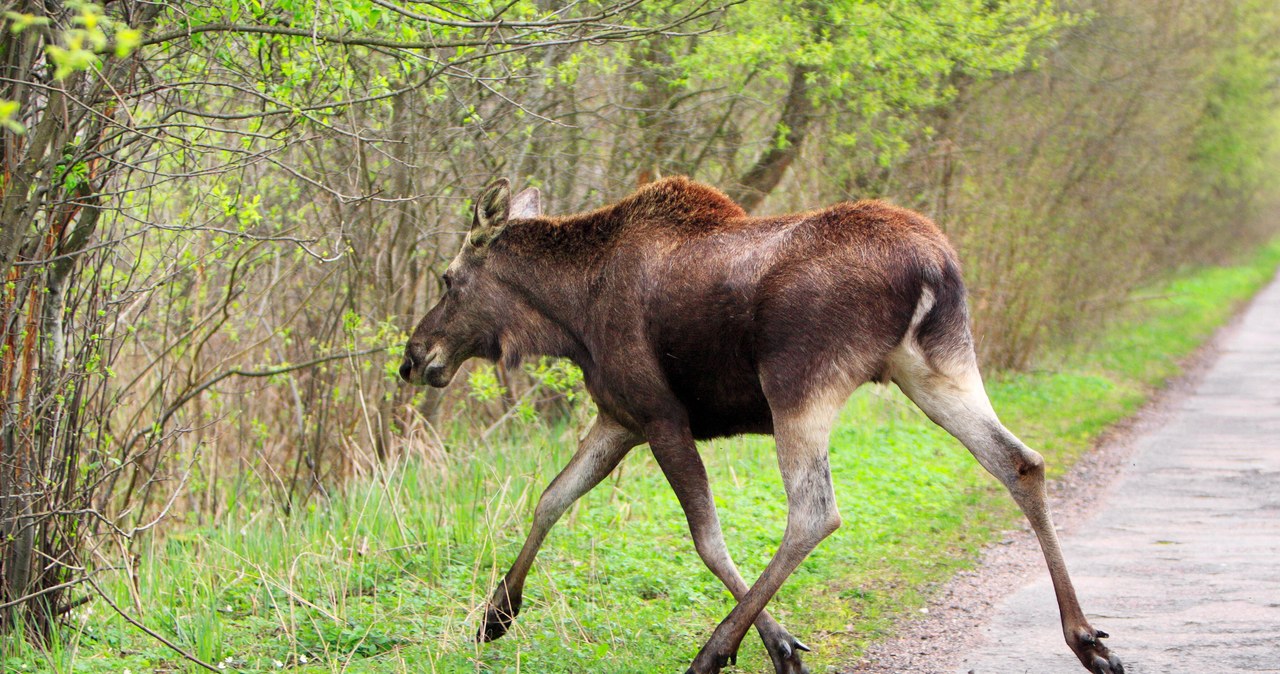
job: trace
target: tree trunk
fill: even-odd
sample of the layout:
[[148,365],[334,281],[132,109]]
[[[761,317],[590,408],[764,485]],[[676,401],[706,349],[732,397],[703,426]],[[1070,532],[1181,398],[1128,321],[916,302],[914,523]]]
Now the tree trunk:
[[809,91],[809,78],[815,71],[814,67],[795,64],[792,68],[790,87],[769,148],[743,176],[728,194],[748,211],[753,211],[780,183],[787,169],[798,156],[815,116],[815,110]]

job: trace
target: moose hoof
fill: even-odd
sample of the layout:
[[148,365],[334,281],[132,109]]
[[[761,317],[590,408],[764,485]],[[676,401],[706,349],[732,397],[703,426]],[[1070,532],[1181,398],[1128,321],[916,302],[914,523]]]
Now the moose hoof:
[[1101,640],[1110,636],[1105,632],[1086,626],[1078,637],[1077,643],[1071,644],[1081,663],[1093,674],[1124,674],[1125,670],[1120,658],[1114,654],[1103,644]]
[[801,659],[800,653],[810,651],[809,647],[788,635],[788,640],[778,642],[776,646],[767,649],[775,670],[775,674],[809,674],[809,670],[804,665]]
[[714,653],[705,647],[699,653],[685,674],[719,674],[722,668],[728,665],[736,664],[736,649],[730,653]]
[[1124,674],[1125,670],[1120,658],[1114,654],[1109,654],[1105,659],[1101,656],[1095,656],[1091,669],[1092,674]]
[[478,632],[476,637],[478,642],[489,642],[500,638],[507,632],[520,610],[521,602],[518,598],[513,601],[504,593],[500,593],[492,600],[487,608],[483,624]]

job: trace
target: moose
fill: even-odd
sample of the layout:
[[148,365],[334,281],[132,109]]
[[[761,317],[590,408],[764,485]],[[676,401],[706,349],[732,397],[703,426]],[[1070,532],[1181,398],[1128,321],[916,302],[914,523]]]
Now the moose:
[[[579,366],[598,413],[575,454],[540,496],[523,549],[491,596],[476,639],[486,642],[504,636],[520,611],[526,577],[548,532],[573,502],[604,479],[633,447],[646,442],[682,507],[698,554],[738,602],[699,651],[686,673],[709,674],[735,661],[741,640],[754,624],[777,674],[807,672],[799,653],[810,650],[772,618],[765,605],[804,558],[841,525],[828,460],[829,435],[839,411],[854,389],[867,382],[893,382],[933,421],[959,440],[1009,491],[1038,537],[1054,585],[1066,643],[1093,674],[1123,674],[1123,664],[1100,640],[1108,636],[1088,623],[1072,586],[1046,502],[1044,460],[1003,426],[989,402],[978,367],[957,256],[942,232],[925,216],[875,199],[841,203],[823,210],[773,217],[753,217],[716,188],[675,176],[650,183],[620,201],[587,213],[553,217],[543,215],[539,190],[531,187],[511,197],[510,182],[499,178],[477,198],[465,243],[444,274],[445,292],[410,335],[399,374],[412,385],[448,386],[463,362],[476,356],[513,367],[526,357],[564,357]],[[789,509],[779,548],[755,583],[747,585],[726,548],[697,440],[746,433],[772,434]]]

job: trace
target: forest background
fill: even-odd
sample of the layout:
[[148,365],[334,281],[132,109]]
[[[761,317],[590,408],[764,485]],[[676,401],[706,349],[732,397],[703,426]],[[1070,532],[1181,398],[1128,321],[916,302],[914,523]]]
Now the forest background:
[[[0,38],[0,355],[0,633],[0,650],[29,655],[82,639],[86,606],[147,630],[192,661],[229,662],[217,620],[225,598],[214,585],[171,603],[207,604],[205,613],[151,608],[142,588],[174,546],[262,521],[292,531],[374,485],[451,494],[404,545],[433,548],[423,577],[446,573],[452,559],[487,552],[497,566],[528,520],[527,489],[483,518],[510,479],[549,475],[530,454],[572,442],[590,411],[574,368],[547,360],[513,371],[477,363],[447,391],[408,389],[394,376],[406,333],[443,289],[438,276],[461,244],[472,196],[498,175],[541,188],[550,214],[595,208],[660,175],[686,174],[720,187],[756,215],[801,210],[849,199],[880,196],[937,220],[962,253],[982,359],[988,371],[1014,373],[1053,367],[1052,355],[1096,340],[1151,289],[1193,266],[1239,261],[1274,236],[1280,92],[1280,9],[1263,0],[1024,0],[590,1],[233,0],[229,2],[4,0]],[[379,654],[398,647],[400,637],[372,641],[334,608],[320,611],[274,661],[292,666],[335,653]],[[340,545],[369,549],[357,535]]]

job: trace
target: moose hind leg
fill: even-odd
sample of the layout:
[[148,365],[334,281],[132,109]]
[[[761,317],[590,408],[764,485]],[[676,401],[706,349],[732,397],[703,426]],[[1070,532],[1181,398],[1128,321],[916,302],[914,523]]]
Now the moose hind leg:
[[893,380],[931,419],[963,443],[985,469],[1002,482],[1025,515],[1037,536],[1048,567],[1059,607],[1065,640],[1086,669],[1096,674],[1124,674],[1122,662],[1099,640],[1109,635],[1091,627],[1084,615],[1071,582],[1047,504],[1044,461],[1041,455],[1026,446],[999,421],[990,403],[971,352],[965,358],[949,359],[939,367],[929,364],[917,351],[903,348],[895,356]]
[[840,519],[835,500],[827,453],[829,431],[845,395],[832,395],[826,400],[814,403],[807,401],[797,408],[784,408],[774,411],[774,431],[780,469],[788,501],[788,517],[781,544],[761,575],[726,618],[721,622],[695,658],[687,674],[712,674],[718,672],[736,651],[745,633],[785,580],[819,543],[839,527]]
[[552,527],[572,504],[606,477],[629,451],[640,442],[640,438],[624,428],[615,421],[601,414],[596,419],[571,460],[543,492],[535,509],[533,524],[529,534],[516,560],[491,596],[487,605],[484,621],[477,634],[477,640],[483,642],[495,640],[506,633],[521,608],[523,586],[539,548]]
[[[668,424],[666,428],[652,434],[650,440],[654,456],[682,506],[697,552],[710,571],[720,579],[736,600],[742,600],[749,588],[733,561],[725,543],[705,467],[686,425]],[[808,674],[799,653],[810,649],[786,631],[765,609],[756,616],[754,624],[774,666],[775,674]]]

